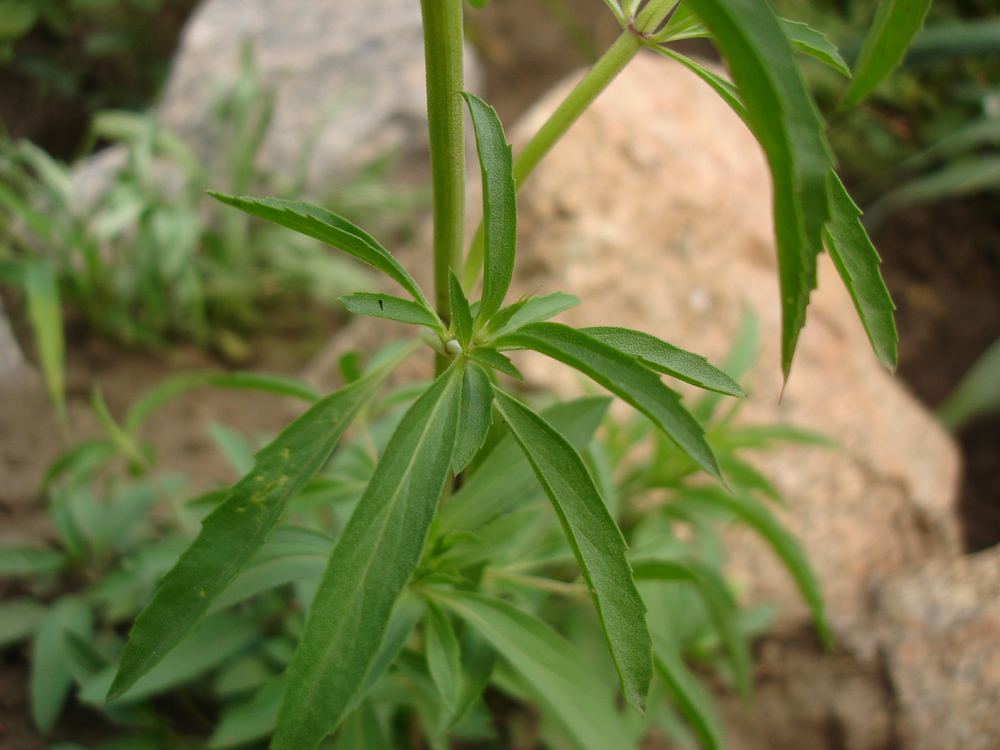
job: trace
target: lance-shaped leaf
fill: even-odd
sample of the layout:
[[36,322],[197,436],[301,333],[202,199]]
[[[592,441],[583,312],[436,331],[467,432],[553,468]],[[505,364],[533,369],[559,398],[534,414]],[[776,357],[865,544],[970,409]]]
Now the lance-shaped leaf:
[[463,377],[461,357],[410,407],[385,448],[369,484],[341,534],[315,598],[292,663],[272,747],[276,750],[312,750],[341,722],[351,702],[360,691],[384,638],[394,603],[417,564],[448,474],[454,451]]
[[320,401],[285,429],[278,438],[257,454],[254,469],[234,486],[226,500],[203,521],[201,532],[163,580],[151,603],[137,618],[108,696],[109,701],[122,694],[155,665],[193,629],[215,599],[252,559],[278,523],[289,501],[326,462],[344,431],[386,378],[404,358],[416,350],[414,345],[403,350],[376,371]]
[[632,562],[635,580],[689,581],[697,586],[709,615],[722,643],[729,654],[737,689],[743,697],[749,697],[751,685],[751,660],[746,640],[740,630],[738,622],[738,608],[732,593],[718,572],[697,560],[650,558],[641,558]]
[[812,614],[815,626],[821,638],[828,644],[833,641],[825,613],[825,608],[819,583],[799,542],[766,507],[749,496],[741,494],[731,495],[712,487],[687,490],[674,504],[677,509],[707,507],[715,506],[731,513],[756,531],[779,557],[796,583]]
[[735,381],[724,372],[710,364],[706,358],[676,347],[649,334],[625,328],[615,327],[591,327],[578,329],[624,353],[640,359],[647,367],[704,389],[736,397],[745,397],[745,392]]
[[429,593],[478,631],[523,678],[535,698],[559,724],[578,750],[627,750],[634,747],[623,721],[615,711],[604,683],[588,667],[586,658],[542,621],[504,601],[464,591],[429,589]]
[[473,94],[463,93],[469,108],[476,136],[478,154],[482,173],[483,195],[484,260],[483,277],[483,291],[477,320],[487,320],[500,309],[512,278],[516,245],[516,206],[511,147],[507,144],[501,123],[494,109]]
[[459,643],[448,617],[435,602],[430,601],[425,619],[425,650],[429,671],[448,710],[453,713],[456,708],[461,682],[461,657]]
[[746,0],[687,0],[695,13],[704,21],[726,60],[746,110],[748,123],[766,153],[773,181],[774,208],[783,319],[782,334],[782,367],[787,380],[810,294],[816,284],[816,258],[823,246],[823,228],[829,218],[827,175],[832,166],[832,156],[824,136],[824,126],[798,68],[793,47],[769,3]]
[[452,316],[453,331],[463,349],[467,348],[472,340],[473,326],[473,319],[469,303],[454,272],[449,271],[449,289],[450,305]]
[[466,468],[472,459],[485,443],[493,420],[493,391],[489,375],[481,366],[470,362],[465,371],[462,398],[462,405],[459,419],[457,444],[453,464],[456,475]]
[[631,569],[626,558],[626,544],[580,455],[557,431],[536,413],[500,390],[495,390],[496,405],[527,457],[540,483],[551,501],[586,581],[617,669],[626,701],[643,713],[652,675],[651,642],[645,619],[645,606],[633,582]]
[[499,311],[490,321],[486,329],[489,338],[495,338],[514,331],[531,323],[544,321],[564,311],[580,304],[578,297],[560,292],[556,292],[542,297],[532,297],[520,300]]
[[437,316],[426,306],[413,301],[385,294],[359,292],[353,294],[340,297],[346,308],[352,313],[390,319],[400,322],[427,326],[439,330],[444,329]]
[[910,44],[923,25],[924,20],[932,0],[880,0],[873,22],[866,35],[858,58],[855,63],[853,79],[841,103],[842,107],[851,106],[859,102],[874,90],[879,83],[899,64]]
[[36,344],[37,351],[49,397],[61,422],[67,424],[65,384],[65,340],[58,278],[52,264],[44,260],[35,260],[26,265],[24,275],[24,287],[27,299],[29,316]]
[[895,307],[879,271],[880,259],[860,220],[861,212],[854,203],[838,177],[831,170],[831,196],[832,218],[826,229],[827,249],[845,285],[850,293],[876,355],[889,370],[894,371],[897,364],[897,333],[893,313]]
[[469,359],[497,370],[509,376],[522,381],[524,380],[523,376],[510,359],[495,348],[479,346],[471,350],[467,355]]
[[733,83],[714,71],[669,48],[660,46],[653,48],[658,52],[679,62],[700,77],[713,88],[744,122],[749,125],[748,115],[737,88]]
[[722,729],[712,711],[708,696],[685,665],[675,644],[658,641],[655,645],[655,663],[657,674],[662,680],[678,708],[697,736],[704,750],[721,750],[725,747]]
[[72,631],[89,641],[93,633],[93,613],[84,600],[74,596],[65,596],[49,609],[39,626],[33,642],[33,659],[31,667],[30,688],[32,715],[38,727],[47,733],[55,725],[73,683],[69,651],[66,635]]
[[585,374],[645,414],[690,457],[709,474],[721,481],[721,474],[716,459],[700,425],[681,404],[679,395],[663,384],[659,377],[635,358],[584,333],[560,324],[546,322],[533,324],[497,340],[495,345],[531,349],[563,362]]
[[211,195],[221,202],[328,244],[372,266],[397,282],[428,310],[432,309],[416,282],[389,252],[371,236],[347,220],[325,209],[305,203],[272,198],[255,198],[230,196],[209,191]]
[[851,73],[836,47],[824,34],[813,29],[806,24],[785,19],[781,19],[781,24],[789,38],[797,49],[801,52],[811,56],[836,70],[849,78]]
[[[529,502],[535,497],[541,497],[541,490],[529,467],[527,459],[512,435],[507,435],[491,451],[474,473],[448,501],[439,514],[436,527],[440,532],[455,531],[472,531],[509,510],[512,506]],[[604,417],[611,399],[600,397],[590,397],[555,405],[542,411],[543,418],[569,441],[575,450],[580,451],[589,443]]]

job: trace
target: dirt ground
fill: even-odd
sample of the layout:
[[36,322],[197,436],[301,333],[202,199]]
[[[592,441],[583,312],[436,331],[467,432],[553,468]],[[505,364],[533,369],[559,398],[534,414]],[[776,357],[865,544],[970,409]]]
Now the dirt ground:
[[[1000,214],[993,196],[910,210],[889,220],[874,239],[884,261],[884,274],[897,305],[901,341],[899,376],[930,408],[938,405],[972,363],[1000,333]],[[572,0],[578,27],[562,25],[538,0],[496,0],[483,13],[470,12],[468,28],[486,69],[486,96],[508,124],[562,76],[586,63],[594,52],[614,39],[617,29],[601,0]],[[257,394],[213,391],[183,398],[155,418],[148,432],[164,465],[186,472],[201,486],[232,480],[230,471],[206,435],[206,425],[215,420],[249,434],[275,433],[295,411],[286,400]],[[39,477],[64,444],[37,386],[0,405],[0,538],[10,540],[50,532],[35,495]],[[209,355],[184,348],[165,356],[127,352],[84,335],[76,335],[69,343],[69,391],[72,417],[78,436],[98,430],[86,407],[93,382],[100,385],[114,414],[121,414],[137,395],[170,372],[186,368],[219,365]],[[1000,418],[977,421],[959,435],[966,463],[961,506],[970,551],[1000,543]],[[32,729],[26,713],[23,653],[0,655],[0,750],[36,750],[46,744]],[[329,319],[307,331],[279,330],[256,343],[252,367],[286,373],[299,372],[337,322]],[[84,725],[101,734],[102,729],[78,710],[61,722],[62,736],[79,738]],[[803,747],[793,738],[774,750]],[[291,343],[305,333],[306,344]],[[827,746],[836,747],[835,729]]]

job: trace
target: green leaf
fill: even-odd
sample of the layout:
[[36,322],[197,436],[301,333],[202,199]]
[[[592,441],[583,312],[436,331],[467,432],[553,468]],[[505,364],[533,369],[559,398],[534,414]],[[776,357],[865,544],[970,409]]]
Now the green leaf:
[[0,649],[28,638],[34,633],[46,614],[46,607],[40,602],[29,597],[16,597],[0,603]]
[[693,460],[713,477],[722,480],[716,459],[700,425],[681,404],[679,395],[663,384],[659,377],[648,369],[638,360],[580,331],[555,323],[536,323],[525,327],[496,341],[497,347],[508,346],[531,349],[571,366],[590,377],[646,415]]
[[487,338],[492,339],[514,331],[528,324],[546,320],[564,311],[580,304],[578,296],[557,292],[541,297],[532,297],[520,300],[499,311],[490,321],[486,328]]
[[745,123],[749,124],[749,116],[740,96],[739,91],[734,84],[714,71],[667,47],[658,46],[653,49],[665,56],[678,61],[701,78],[712,87]]
[[223,750],[268,737],[273,732],[284,687],[284,676],[282,675],[272,680],[258,691],[251,700],[225,709],[208,742],[208,747],[212,750]]
[[344,218],[324,209],[304,203],[271,198],[260,199],[230,196],[208,191],[211,195],[221,202],[328,244],[372,266],[397,282],[428,310],[433,310],[415,281],[390,253],[373,238]]
[[642,558],[633,560],[632,565],[635,580],[685,580],[694,583],[698,588],[714,627],[729,655],[737,690],[744,698],[749,697],[751,688],[752,666],[749,650],[740,628],[738,606],[730,589],[716,570],[696,560]]
[[719,507],[731,513],[756,531],[779,557],[795,581],[813,616],[814,623],[822,639],[828,644],[833,641],[826,618],[820,585],[799,542],[777,519],[766,507],[748,496],[740,494],[732,495],[708,487],[699,489],[690,489],[674,503],[679,508],[704,506]]
[[33,28],[38,18],[38,5],[30,0],[0,0],[0,41],[12,41],[21,38]]
[[[507,511],[516,504],[524,504],[536,497],[541,498],[542,492],[531,470],[527,459],[513,435],[508,434],[492,450],[473,474],[442,508],[435,525],[437,534],[453,531],[472,531]],[[543,418],[568,440],[575,450],[580,451],[589,443],[604,417],[611,399],[600,397],[590,397],[556,405],[542,411]]]
[[460,652],[462,657],[461,664],[461,688],[454,711],[447,724],[446,731],[451,731],[466,717],[483,692],[492,674],[496,659],[496,651],[471,628],[466,628],[463,634]]
[[448,617],[432,600],[428,605],[425,633],[425,643],[426,657],[429,671],[449,712],[454,712],[457,704],[461,678],[461,657],[459,643]]
[[67,596],[60,599],[51,607],[39,627],[33,643],[30,682],[32,713],[36,725],[44,732],[50,731],[56,723],[72,684],[69,647],[66,641],[66,634],[72,632],[88,640],[93,634],[93,616],[89,606],[79,597]]
[[473,94],[462,92],[468,105],[476,135],[477,147],[482,174],[484,247],[483,292],[476,321],[489,320],[501,307],[512,278],[517,238],[517,220],[512,151],[506,140],[501,123],[494,109]]
[[704,750],[723,750],[724,746],[722,729],[712,711],[709,698],[685,665],[675,645],[658,641],[655,645],[655,664],[657,672],[680,711],[692,728]]
[[68,424],[65,390],[65,349],[60,290],[56,273],[51,263],[44,260],[27,262],[24,273],[24,282],[29,316],[41,367],[50,399],[62,424]]
[[[204,619],[187,638],[115,700],[123,705],[139,702],[189,682],[204,674],[245,649],[260,635],[258,623],[252,618],[227,614],[219,614]],[[115,668],[110,666],[81,687],[81,700],[101,706],[115,676]]]
[[198,387],[210,386],[243,390],[254,390],[292,397],[311,403],[319,401],[322,395],[312,386],[296,378],[266,373],[250,372],[216,372],[208,370],[185,372],[168,378],[143,394],[130,408],[124,420],[124,428],[127,434],[134,436],[152,413],[170,401]]
[[381,456],[370,483],[341,534],[313,604],[292,663],[273,744],[274,750],[310,750],[339,725],[351,700],[358,694],[387,629],[393,605],[419,560],[453,457],[464,372],[461,357],[418,399],[403,418]]
[[386,294],[360,292],[340,297],[350,313],[390,319],[401,322],[427,326],[441,331],[443,327],[435,314],[426,306],[413,301]]
[[591,671],[584,656],[542,621],[503,601],[468,592],[453,590],[427,589],[431,594],[480,633],[527,683],[536,701],[556,720],[578,750],[625,750],[635,747],[621,718],[614,709],[612,700],[602,680]]
[[956,430],[975,416],[1000,410],[1000,339],[997,339],[987,350],[969,369],[939,408],[938,416],[949,429]]
[[481,367],[474,363],[470,363],[465,370],[462,394],[462,404],[459,417],[458,436],[453,464],[453,469],[456,474],[461,473],[484,445],[493,421],[493,392],[489,374]]
[[342,730],[335,746],[335,750],[388,750],[389,746],[381,723],[377,714],[374,701],[365,699],[344,721]]
[[704,389],[738,397],[747,396],[742,388],[723,371],[711,365],[706,358],[679,348],[646,333],[619,327],[588,327],[579,330],[624,353],[640,359],[647,367]]
[[798,68],[794,50],[770,4],[745,0],[686,0],[709,29],[726,60],[747,111],[747,122],[766,153],[772,175],[782,311],[782,369],[787,379],[811,291],[816,287],[816,258],[823,246],[823,228],[829,217],[827,175],[832,166],[832,156],[824,136],[824,126]]
[[556,430],[537,414],[500,390],[495,390],[497,407],[527,456],[538,479],[553,505],[588,586],[619,675],[622,691],[628,703],[642,713],[652,677],[651,642],[645,619],[645,607],[632,579],[632,573],[626,558],[626,544],[580,455]]
[[0,578],[31,577],[50,575],[58,573],[64,569],[68,562],[65,555],[59,551],[46,549],[39,549],[28,547],[1,547],[0,552]]
[[282,525],[277,527],[259,551],[245,568],[215,601],[209,609],[210,613],[244,600],[269,589],[304,578],[320,576],[324,572],[334,543],[333,539],[320,531],[292,525]]
[[449,293],[452,318],[452,328],[463,349],[467,349],[472,340],[473,330],[473,319],[469,303],[453,271],[449,271]]
[[900,62],[913,39],[922,27],[924,20],[932,0],[880,0],[871,26],[865,36],[861,51],[854,67],[853,79],[841,102],[842,107],[851,106],[859,102],[872,92],[876,87]]
[[879,271],[880,259],[860,220],[861,212],[854,203],[836,174],[831,171],[831,198],[832,216],[825,233],[827,249],[845,285],[850,293],[873,348],[880,361],[892,372],[897,364],[897,333],[893,313],[895,307]]
[[489,347],[478,346],[471,350],[466,355],[469,359],[492,368],[509,376],[522,381],[524,380],[523,376],[510,359],[496,349]]
[[213,601],[240,572],[263,545],[281,517],[289,501],[328,459],[340,437],[353,419],[399,362],[416,349],[415,345],[404,350],[378,370],[322,400],[286,428],[276,440],[257,454],[255,469],[235,485],[229,497],[204,520],[201,532],[171,571],[164,578],[151,604],[136,619],[108,700],[121,695],[191,631]]
[[806,24],[785,19],[780,19],[783,28],[795,47],[801,52],[811,56],[836,70],[846,76],[851,77],[850,70],[842,58],[836,46],[823,34],[813,29]]

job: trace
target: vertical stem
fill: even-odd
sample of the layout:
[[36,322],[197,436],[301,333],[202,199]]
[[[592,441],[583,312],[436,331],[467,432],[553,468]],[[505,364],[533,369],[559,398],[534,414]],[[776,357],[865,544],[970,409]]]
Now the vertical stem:
[[[464,228],[465,182],[465,157],[462,89],[463,85],[463,0],[421,0],[423,19],[431,166],[432,174],[434,225],[433,255],[434,260],[435,302],[438,313],[446,322],[451,319],[448,285],[449,269],[459,269],[461,265]],[[438,369],[442,369],[444,362],[438,361]]]

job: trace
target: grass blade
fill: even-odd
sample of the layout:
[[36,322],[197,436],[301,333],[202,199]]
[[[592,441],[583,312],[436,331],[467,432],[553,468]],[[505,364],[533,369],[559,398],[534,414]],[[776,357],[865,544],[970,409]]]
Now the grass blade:
[[774,212],[782,306],[782,369],[787,380],[811,291],[816,287],[816,258],[823,247],[823,229],[829,217],[828,173],[832,166],[832,156],[824,135],[824,126],[798,68],[793,47],[770,5],[756,0],[686,0],[709,29],[726,60],[747,112],[747,122],[766,153],[773,179]]
[[506,140],[501,123],[494,109],[474,95],[462,92],[472,117],[482,175],[484,248],[483,291],[477,321],[489,320],[501,307],[512,278],[516,246],[516,206],[512,151]]
[[465,369],[462,397],[462,404],[458,427],[458,437],[452,470],[457,474],[465,469],[484,444],[493,421],[493,392],[489,375],[481,366],[471,362]]
[[624,353],[638,358],[649,368],[704,389],[736,397],[746,397],[745,391],[735,381],[724,372],[710,364],[706,358],[676,347],[649,334],[625,328],[615,327],[590,327],[579,330]]
[[429,593],[480,633],[521,676],[534,693],[533,697],[557,720],[568,737],[579,750],[627,750],[634,747],[622,720],[613,708],[613,702],[604,684],[588,667],[585,658],[545,623],[504,601],[464,591],[429,589]]
[[419,560],[453,458],[463,378],[462,360],[457,360],[410,408],[384,450],[370,482],[335,545],[327,571],[317,593],[289,671],[289,676],[272,747],[276,750],[312,750],[341,722],[352,699],[358,694],[382,643],[394,604]]
[[841,107],[847,107],[858,103],[872,92],[876,87],[902,60],[910,44],[923,25],[924,20],[932,0],[880,0],[873,22],[866,35],[858,58],[855,64],[853,79],[841,103]]
[[497,340],[496,345],[532,349],[575,368],[617,395],[647,416],[693,460],[708,473],[721,481],[722,477],[715,456],[706,440],[701,426],[681,404],[679,395],[663,384],[659,377],[638,360],[580,331],[555,323],[535,323]]
[[305,203],[272,198],[235,197],[209,191],[212,196],[224,204],[240,209],[247,213],[293,230],[328,244],[372,266],[397,282],[413,296],[415,300],[428,310],[432,309],[416,282],[389,252],[372,237],[346,219],[324,209]]
[[632,580],[632,572],[626,557],[626,543],[580,455],[556,430],[537,414],[502,391],[495,390],[497,407],[528,458],[537,477],[553,505],[588,586],[619,675],[622,691],[627,701],[641,713],[645,711],[646,697],[652,677],[651,642],[645,618],[645,606]]
[[241,571],[263,545],[279,521],[289,501],[328,459],[340,437],[353,419],[399,362],[414,350],[414,346],[406,349],[373,373],[325,398],[296,420],[273,442],[257,454],[255,469],[235,485],[226,500],[204,520],[200,534],[163,580],[152,602],[137,618],[108,697],[109,701],[119,696],[154,666],[193,629],[213,601]]
[[846,287],[850,293],[873,348],[880,361],[891,371],[895,371],[898,359],[897,352],[898,337],[893,314],[895,307],[879,271],[880,259],[860,220],[861,212],[854,203],[836,174],[831,171],[831,203],[833,214],[825,233],[827,249]]

